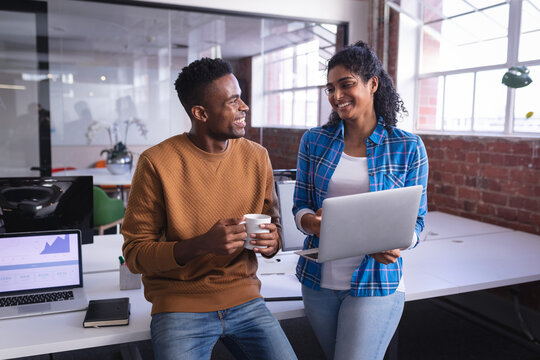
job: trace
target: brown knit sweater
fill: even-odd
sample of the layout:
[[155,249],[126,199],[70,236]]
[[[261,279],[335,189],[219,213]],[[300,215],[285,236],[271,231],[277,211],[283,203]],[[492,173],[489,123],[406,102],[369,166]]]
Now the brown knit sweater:
[[221,256],[209,254],[198,257],[181,266],[174,260],[173,249],[174,243],[206,233],[220,219],[239,217],[248,213],[262,213],[270,215],[280,230],[278,206],[273,183],[272,169],[266,148],[244,138],[229,140],[226,152],[215,154],[205,152],[195,146],[184,133],[171,138],[147,150],[140,156],[134,176],[122,229],[124,240],[123,251],[127,265],[132,272],[143,274],[145,298],[152,303],[152,314],[163,312],[204,312],[225,309],[242,304],[260,296],[260,282],[256,276],[257,260],[254,252],[243,249],[231,255]]

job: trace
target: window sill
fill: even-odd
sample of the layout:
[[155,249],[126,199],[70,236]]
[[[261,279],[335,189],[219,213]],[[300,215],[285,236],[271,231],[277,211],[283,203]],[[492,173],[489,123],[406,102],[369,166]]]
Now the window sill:
[[413,133],[420,135],[426,135],[449,136],[459,136],[482,137],[505,138],[525,139],[523,140],[536,139],[540,139],[540,133],[515,133],[507,134],[499,132],[491,132],[453,131],[447,131],[425,130],[414,130]]

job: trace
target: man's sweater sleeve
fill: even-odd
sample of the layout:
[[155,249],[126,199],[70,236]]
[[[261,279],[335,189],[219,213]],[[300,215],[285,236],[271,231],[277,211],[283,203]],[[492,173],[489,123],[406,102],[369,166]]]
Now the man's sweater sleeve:
[[156,170],[150,160],[143,154],[139,159],[133,178],[127,207],[122,227],[122,233],[124,237],[123,254],[126,260],[126,264],[132,272],[148,275],[162,274],[179,267],[174,258],[173,248],[176,242],[159,241],[166,231],[166,217],[162,185]]

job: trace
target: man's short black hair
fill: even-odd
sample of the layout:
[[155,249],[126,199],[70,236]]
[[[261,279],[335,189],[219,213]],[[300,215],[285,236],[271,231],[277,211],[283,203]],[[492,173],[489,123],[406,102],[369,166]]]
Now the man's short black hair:
[[221,77],[232,73],[232,67],[227,61],[220,59],[200,58],[202,59],[194,61],[187,66],[183,68],[175,82],[175,87],[179,99],[189,116],[191,117],[191,108],[195,105],[201,105],[204,99],[204,95],[207,85],[213,81]]

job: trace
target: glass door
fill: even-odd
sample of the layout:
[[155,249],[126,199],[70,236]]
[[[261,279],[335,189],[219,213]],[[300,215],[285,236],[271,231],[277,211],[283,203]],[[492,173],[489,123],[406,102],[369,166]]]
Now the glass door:
[[0,3],[0,169],[0,176],[49,176],[51,172],[49,85],[48,35],[47,30],[47,3],[34,1]]

